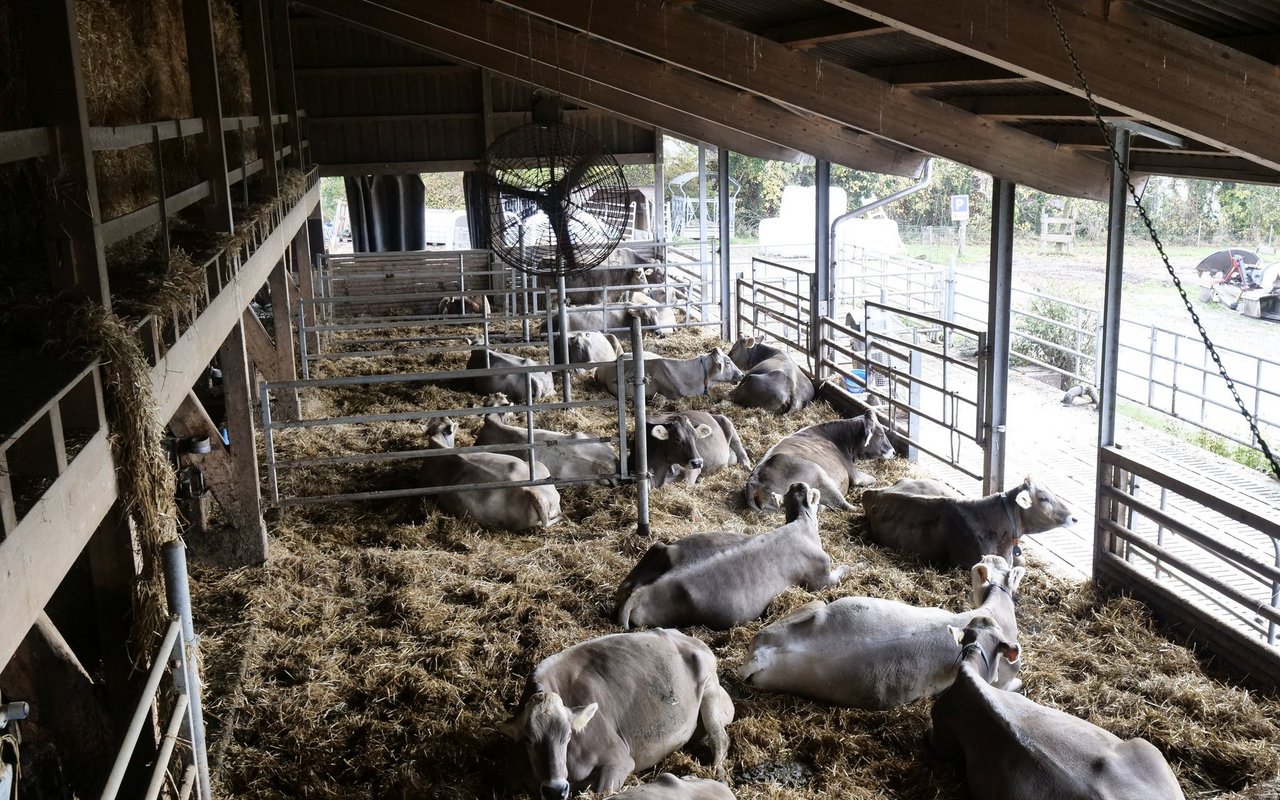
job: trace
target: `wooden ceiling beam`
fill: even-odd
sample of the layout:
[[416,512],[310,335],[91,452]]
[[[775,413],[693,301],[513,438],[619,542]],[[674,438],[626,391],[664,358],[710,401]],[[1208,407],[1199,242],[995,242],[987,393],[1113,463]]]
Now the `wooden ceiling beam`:
[[[1274,66],[1213,40],[1142,13],[1129,2],[1107,2],[1105,15],[1098,14],[1098,4],[1071,0],[1057,0],[1061,20],[1078,61],[1099,101],[1137,118],[1222,149],[1275,170],[1280,170],[1280,103],[1280,74]],[[1068,93],[1084,96],[1050,14],[1041,0],[919,0],[907,3],[896,0],[825,0],[831,5],[878,20],[927,40],[1024,75]]]
[[894,85],[916,89],[944,85],[967,84],[1006,83],[1025,81],[1024,77],[989,63],[972,59],[964,58],[951,60],[895,65],[864,70],[865,74]]
[[1280,175],[1248,160],[1232,156],[1217,156],[1186,154],[1171,150],[1157,152],[1147,151],[1131,151],[1130,168],[1134,172],[1217,181],[1233,181],[1274,185],[1280,184]]
[[[1107,146],[1097,126],[1093,124],[1070,125],[1033,124],[1018,126],[1020,130],[1045,138],[1060,145],[1093,150],[1105,150]],[[1210,155],[1223,156],[1222,152],[1197,143],[1190,147],[1176,147],[1141,136],[1133,136],[1131,143],[1131,151],[1173,152],[1181,154]]]
[[803,20],[789,24],[777,26],[761,31],[760,35],[791,48],[806,49],[830,42],[861,38],[895,32],[895,29],[882,23],[870,21],[862,17],[841,12]]
[[827,119],[809,119],[751,94],[558,27],[513,8],[477,0],[454,0],[446,6],[401,0],[361,3],[350,0],[306,0],[305,5],[388,35],[488,69],[511,78],[567,94],[610,111],[745,154],[777,158],[764,152],[784,148],[795,154],[804,153],[852,168],[915,177],[924,164],[924,155],[845,128]]
[[576,0],[500,0],[597,39],[637,51],[778,102],[812,111],[832,121],[1047,192],[1100,199],[1107,198],[1108,165],[1090,156],[1062,150],[1049,143],[940,102],[897,89],[890,84],[688,10],[671,8],[659,0],[635,0],[610,6],[609,14],[591,13],[590,5]]
[[[971,96],[959,96],[946,98],[945,102],[988,119],[997,120],[1040,120],[1093,121],[1095,117],[1086,101],[1071,95],[975,95]],[[1101,110],[1105,120],[1127,117],[1103,106]]]

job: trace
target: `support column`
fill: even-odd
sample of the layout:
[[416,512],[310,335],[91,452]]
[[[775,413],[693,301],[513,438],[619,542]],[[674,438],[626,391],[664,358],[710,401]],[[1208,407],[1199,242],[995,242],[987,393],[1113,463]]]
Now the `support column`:
[[734,321],[732,317],[733,291],[731,268],[731,244],[732,232],[731,228],[729,167],[730,153],[726,148],[721,147],[718,152],[717,164],[718,168],[717,174],[719,215],[719,266],[720,308],[722,328],[722,338],[727,341],[732,339]]
[[[269,277],[270,291],[274,310],[273,327],[275,346],[275,374],[271,379],[278,381],[292,381],[297,379],[296,344],[294,333],[294,318],[291,312],[296,306],[296,295],[293,289],[292,278],[287,269],[286,263],[283,259],[276,266]],[[279,397],[279,407],[272,410],[282,421],[294,421],[300,418],[300,408],[297,390],[283,392]]]
[[[323,245],[323,227],[320,205],[317,204],[305,227],[300,228],[292,244],[294,265],[298,289],[298,296],[304,300],[311,301],[316,298],[314,253],[313,244],[319,240],[322,251]],[[314,326],[316,321],[316,309],[313,303],[308,301],[304,306],[304,321],[307,326]],[[312,332],[308,337],[308,352],[318,352],[318,335]],[[297,325],[298,302],[295,298],[289,312],[293,323]]]
[[[1099,368],[1099,418],[1098,441],[1099,449],[1115,445],[1115,421],[1117,397],[1119,337],[1120,332],[1125,222],[1128,186],[1119,164],[1113,162],[1109,200],[1105,288],[1101,340],[1098,348],[1101,361]],[[1116,544],[1113,536],[1105,532],[1101,525],[1103,519],[1116,521],[1115,505],[1104,498],[1100,490],[1107,479],[1099,457],[1095,511],[1094,566],[1098,564],[1103,551],[1114,551]],[[1111,131],[1116,149],[1124,166],[1128,166],[1131,138],[1130,130],[1113,126]]]
[[666,233],[665,180],[664,135],[661,129],[655,127],[654,180],[654,189],[655,197],[652,230],[655,242],[665,242],[667,238]]
[[89,567],[94,591],[94,604],[98,625],[98,639],[102,654],[102,664],[107,694],[106,699],[113,718],[123,719],[128,717],[137,700],[137,682],[128,648],[132,610],[132,589],[141,566],[134,545],[135,536],[128,516],[118,500],[105,516],[90,540],[88,546]]
[[272,119],[274,110],[267,32],[265,0],[247,0],[244,4],[244,44],[248,62],[253,109],[260,121],[256,134],[257,151],[264,163],[263,180],[266,187],[273,195],[278,194],[278,166],[276,158],[276,141],[274,124]]
[[184,0],[183,8],[188,56],[188,65],[194,109],[204,123],[203,146],[200,158],[203,176],[210,181],[210,196],[205,207],[209,227],[215,233],[231,233],[233,229],[225,140],[222,129],[222,112],[210,7],[209,0]]
[[265,561],[267,543],[265,525],[263,521],[251,398],[252,382],[246,350],[244,327],[242,321],[233,327],[219,350],[219,360],[223,374],[231,469],[230,492],[238,506],[238,513],[232,520],[232,530],[228,532],[226,546],[219,549],[230,552],[236,562],[245,565],[260,564]]
[[830,230],[830,162],[819,159],[815,165],[815,227],[814,274],[812,278],[810,325],[810,353],[812,354],[815,380],[820,383],[825,379],[822,365],[824,354],[821,347],[820,317],[834,314],[834,267],[832,261]]
[[50,156],[46,160],[46,178],[52,191],[47,192],[44,207],[45,233],[54,288],[76,287],[89,299],[110,310],[111,306],[103,244],[98,229],[100,214],[90,137],[73,0],[47,0],[16,4],[18,24],[25,41],[26,76],[34,125],[52,127]]
[[990,362],[986,392],[986,447],[984,453],[983,492],[987,495],[1004,490],[1005,449],[1010,345],[1013,229],[1016,184],[1000,178],[993,178],[992,203],[992,224],[988,318]]

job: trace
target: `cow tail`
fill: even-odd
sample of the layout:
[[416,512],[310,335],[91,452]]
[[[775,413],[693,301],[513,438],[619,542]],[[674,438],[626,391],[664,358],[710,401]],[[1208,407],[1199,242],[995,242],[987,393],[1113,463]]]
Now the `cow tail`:
[[631,630],[630,619],[636,605],[638,592],[633,590],[619,610],[618,615],[618,622],[623,630]]
[[759,484],[754,481],[749,480],[745,488],[745,497],[747,506],[753,510],[759,511],[763,510],[758,501],[758,494]]
[[525,487],[525,492],[532,502],[538,516],[540,527],[549,528],[551,523],[549,509],[544,499],[540,494],[529,487]]

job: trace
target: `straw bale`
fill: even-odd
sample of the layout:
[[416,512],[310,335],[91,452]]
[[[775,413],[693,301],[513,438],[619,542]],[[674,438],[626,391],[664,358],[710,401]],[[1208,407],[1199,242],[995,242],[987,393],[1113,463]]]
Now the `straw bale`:
[[[193,116],[185,27],[181,0],[132,0],[127,6],[132,30],[136,32],[136,40],[129,45],[137,50],[137,57],[142,60],[146,83],[149,88],[147,115],[148,119],[181,119]],[[139,122],[146,120],[136,119],[130,121]]]
[[6,42],[7,46],[0,50],[0,130],[14,130],[30,127],[27,91],[23,79],[23,56],[25,48],[22,34],[13,18],[14,3],[0,3],[0,41]]
[[75,6],[84,82],[85,97],[90,125],[116,125],[142,122],[146,116],[148,99],[151,95],[148,72],[151,65],[145,62],[134,38],[128,7],[108,0],[76,0]]
[[[566,520],[549,531],[523,534],[495,531],[429,511],[430,501],[410,500],[292,510],[274,527],[268,561],[261,570],[230,573],[195,569],[193,592],[206,649],[237,652],[239,663],[208,677],[212,734],[221,743],[214,764],[221,793],[234,797],[490,797],[510,794],[506,741],[494,726],[514,712],[525,680],[538,661],[576,642],[615,631],[612,593],[649,542],[636,536],[633,489],[589,486],[562,489]],[[1141,604],[1047,574],[1034,554],[1019,605],[1028,697],[1084,717],[1123,736],[1145,735],[1168,756],[1189,796],[1241,791],[1232,800],[1253,800],[1280,772],[1280,701],[1244,691],[1206,673],[1191,652],[1162,636]],[[962,798],[966,790],[954,768],[935,759],[925,748],[929,701],[877,713],[843,709],[753,690],[734,675],[759,627],[812,599],[866,593],[957,610],[966,606],[968,576],[964,570],[941,572],[866,542],[860,515],[820,510],[820,535],[835,560],[856,567],[844,584],[814,594],[794,587],[774,601],[763,620],[724,633],[692,628],[719,656],[721,680],[738,708],[726,769],[739,798]],[[692,486],[668,485],[651,495],[654,535],[667,540],[707,530],[765,531],[781,523],[780,515],[745,510],[740,493],[748,471],[735,466]],[[327,390],[303,397],[308,413],[468,407],[479,398],[440,387]],[[750,456],[758,459],[781,434],[836,415],[824,402],[783,418],[729,405],[720,385],[707,397],[654,405],[713,409],[734,418]],[[376,434],[380,447],[422,446],[415,423],[397,423],[371,434],[328,428],[289,431],[280,448],[289,454],[341,452]],[[608,434],[614,416],[593,411],[539,412],[538,426],[573,425]],[[652,348],[681,356],[702,352],[713,337],[683,333]],[[654,768],[710,777],[709,767],[682,751]],[[912,472],[910,465],[895,460],[867,465],[882,485]],[[329,490],[361,481],[335,470],[305,479]],[[456,364],[460,355],[417,357],[416,366]],[[575,397],[600,396],[585,375],[575,380]],[[466,444],[479,419],[459,417]],[[381,479],[412,480],[412,466]]]
[[223,116],[243,116],[252,113],[252,104],[248,66],[245,54],[241,24],[236,11],[227,0],[211,0],[210,5]]

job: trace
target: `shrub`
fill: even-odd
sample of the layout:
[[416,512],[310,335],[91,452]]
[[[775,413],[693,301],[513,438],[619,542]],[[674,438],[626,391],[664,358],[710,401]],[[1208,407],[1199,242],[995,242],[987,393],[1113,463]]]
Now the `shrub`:
[[1074,297],[1057,297],[1039,293],[1023,308],[1015,311],[1015,322],[1011,345],[1015,364],[1038,366],[1045,365],[1060,373],[1060,388],[1066,389],[1080,381],[1070,375],[1093,376],[1095,367],[1094,353],[1098,311],[1078,308]]

